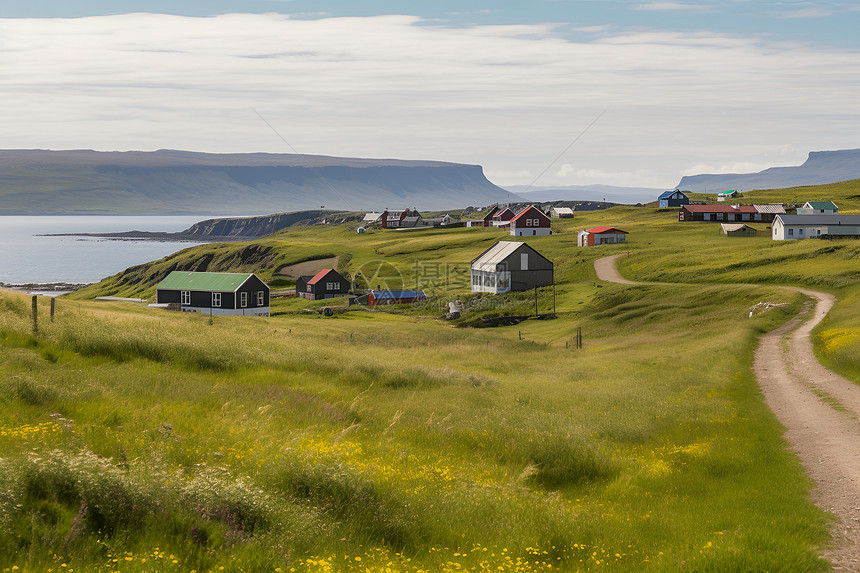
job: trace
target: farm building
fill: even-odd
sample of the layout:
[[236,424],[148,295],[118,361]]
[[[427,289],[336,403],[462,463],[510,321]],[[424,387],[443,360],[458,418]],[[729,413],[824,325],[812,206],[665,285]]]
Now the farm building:
[[766,205],[685,205],[680,208],[678,219],[680,221],[743,222],[772,222],[777,215],[786,213],[782,204],[768,204]]
[[510,234],[513,236],[546,236],[551,234],[551,220],[541,211],[532,205],[522,211],[510,220]]
[[578,246],[582,247],[589,246],[595,246],[603,244],[612,244],[626,242],[626,236],[627,232],[613,227],[601,226],[582,231],[578,234],[577,241]]
[[381,212],[367,212],[362,220],[362,226],[366,228],[373,226],[380,226],[382,221],[383,213]]
[[552,218],[574,218],[575,214],[573,208],[563,207],[553,207],[550,214]]
[[415,219],[411,219],[405,225],[404,223],[407,219],[417,217],[420,219],[420,215],[417,210],[412,210],[407,209],[403,210],[387,210],[383,212],[380,221],[382,228],[399,228],[405,226],[415,226]]
[[489,209],[482,219],[470,220],[466,221],[466,227],[490,227],[494,216],[499,210],[498,206],[494,206]]
[[497,227],[504,227],[509,225],[511,220],[517,215],[507,206],[500,209],[495,212],[492,218],[492,226]]
[[302,276],[297,279],[296,284],[296,295],[311,300],[319,300],[347,296],[351,283],[336,271],[332,269],[323,269],[313,276]]
[[797,209],[797,214],[800,215],[823,214],[838,214],[838,207],[831,201],[810,201],[812,202],[807,202],[801,207]]
[[734,190],[729,190],[718,193],[717,198],[717,202],[723,202],[727,200],[725,199],[737,198],[739,195],[738,191]]
[[848,215],[826,214],[824,215],[778,215],[772,224],[772,240],[780,240],[829,237],[860,237],[860,215]]
[[426,300],[427,298],[423,290],[403,290],[399,291],[389,290],[374,290],[367,294],[367,305],[372,306],[402,304],[417,302]]
[[539,286],[548,286],[553,284],[553,263],[524,242],[508,241],[498,241],[471,262],[471,291],[476,292],[485,292],[497,294],[506,292],[527,290]]
[[182,311],[210,313],[216,315],[235,315],[270,316],[270,288],[252,273],[225,273],[173,271],[156,286],[156,304],[178,304]]
[[731,237],[753,237],[757,236],[757,230],[743,223],[720,223],[720,230],[721,234]]
[[684,193],[676,188],[674,191],[667,191],[661,194],[658,198],[658,208],[663,208],[680,207],[684,205],[688,205],[690,201],[689,197]]

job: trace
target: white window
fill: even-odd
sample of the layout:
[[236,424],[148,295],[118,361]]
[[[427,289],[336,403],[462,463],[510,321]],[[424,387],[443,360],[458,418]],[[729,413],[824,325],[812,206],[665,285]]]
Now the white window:
[[190,291],[181,291],[181,304],[186,306],[191,304],[191,295]]
[[338,282],[330,282],[326,283],[326,290],[329,291],[339,291],[340,289],[340,283]]
[[521,270],[529,270],[528,267],[528,253],[521,253]]
[[241,307],[247,307],[248,303],[248,293],[246,292],[241,292],[240,295],[240,301]]
[[308,284],[306,288],[306,292],[311,292],[312,290],[312,285]]
[[264,306],[265,302],[265,292],[263,291],[257,291],[257,306]]
[[212,307],[221,307],[221,293],[219,292],[213,292],[212,295]]

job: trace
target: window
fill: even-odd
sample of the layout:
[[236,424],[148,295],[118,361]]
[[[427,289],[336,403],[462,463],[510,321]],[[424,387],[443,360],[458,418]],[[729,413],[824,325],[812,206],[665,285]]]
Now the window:
[[803,235],[803,229],[802,228],[798,229],[798,235]]
[[219,292],[213,292],[212,295],[212,307],[221,307],[221,293]]
[[340,283],[338,282],[327,282],[326,285],[326,290],[329,291],[339,291],[340,289]]
[[529,270],[528,263],[528,253],[521,253],[521,270]]
[[181,291],[181,305],[186,305],[186,306],[191,304],[191,295],[190,291]]
[[788,230],[788,234],[789,236],[793,236],[794,234],[794,230],[793,228],[789,228]]
[[306,287],[306,292],[311,292],[312,290],[312,285],[308,284]]
[[265,302],[265,292],[263,291],[257,291],[257,306],[264,306]]
[[532,232],[533,236],[536,235],[536,230],[533,230]]
[[248,293],[246,292],[241,292],[240,295],[240,303],[241,307],[247,307],[248,305]]

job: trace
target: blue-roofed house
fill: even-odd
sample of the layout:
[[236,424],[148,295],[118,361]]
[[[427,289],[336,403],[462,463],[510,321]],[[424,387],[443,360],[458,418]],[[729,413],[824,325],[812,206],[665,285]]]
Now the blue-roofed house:
[[690,199],[686,194],[676,188],[674,191],[667,191],[661,194],[658,198],[658,208],[667,208],[678,207],[690,204]]
[[427,299],[426,295],[423,290],[402,290],[398,291],[392,290],[372,290],[367,296],[367,305],[371,306],[401,304],[423,301]]

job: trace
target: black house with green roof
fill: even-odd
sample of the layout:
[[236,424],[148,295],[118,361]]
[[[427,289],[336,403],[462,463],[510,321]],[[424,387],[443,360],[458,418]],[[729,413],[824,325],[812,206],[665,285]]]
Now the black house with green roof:
[[181,311],[198,312],[216,315],[270,316],[270,291],[267,285],[252,273],[226,273],[173,271],[156,286],[156,304],[178,304]]

